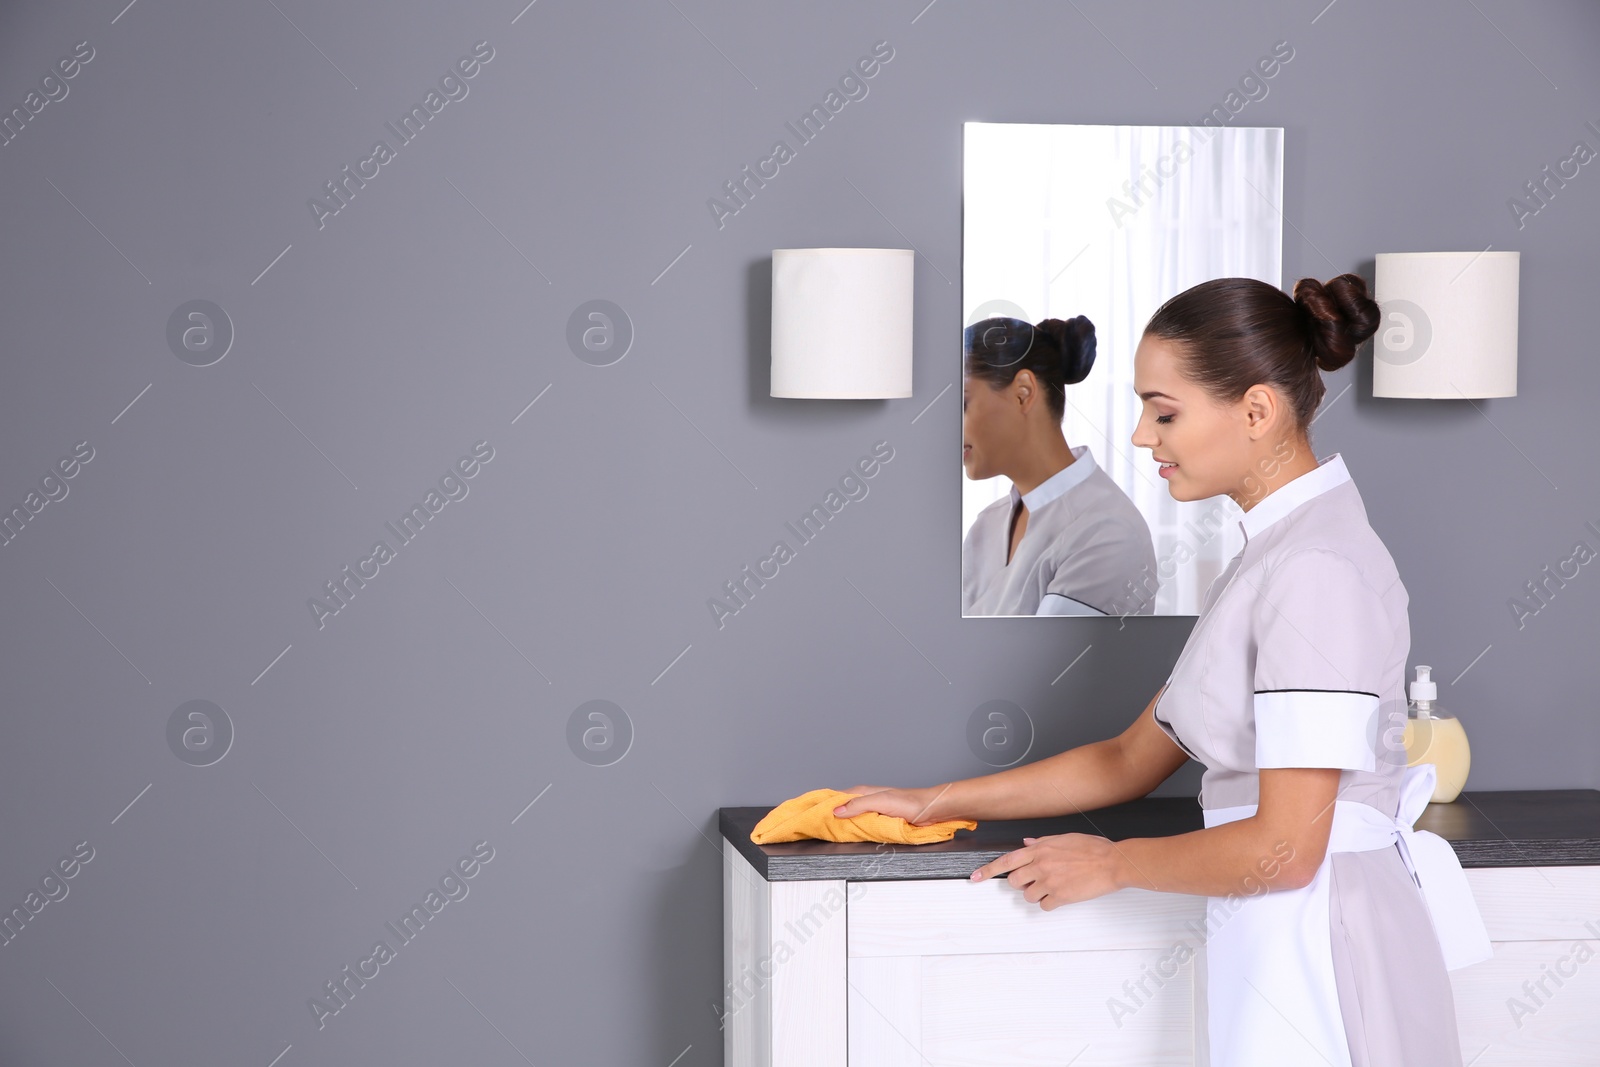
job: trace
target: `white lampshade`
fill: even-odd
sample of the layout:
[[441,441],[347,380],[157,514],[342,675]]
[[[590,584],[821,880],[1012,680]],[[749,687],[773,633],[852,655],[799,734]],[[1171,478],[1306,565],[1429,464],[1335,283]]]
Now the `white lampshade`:
[[1374,296],[1384,316],[1374,341],[1373,396],[1381,397],[1460,399],[1513,396],[1517,393],[1518,312],[1520,251],[1484,251],[1474,252],[1388,253],[1376,254]]
[[912,362],[914,250],[908,249],[859,248],[774,249],[772,267],[771,397],[845,399],[912,397]]

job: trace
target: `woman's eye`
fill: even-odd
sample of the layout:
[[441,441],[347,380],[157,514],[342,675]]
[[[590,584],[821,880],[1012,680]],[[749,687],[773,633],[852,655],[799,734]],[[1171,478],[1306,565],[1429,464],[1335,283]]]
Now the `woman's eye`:
[[1165,424],[1170,423],[1174,416],[1170,414],[1158,416],[1154,421],[1159,424]]

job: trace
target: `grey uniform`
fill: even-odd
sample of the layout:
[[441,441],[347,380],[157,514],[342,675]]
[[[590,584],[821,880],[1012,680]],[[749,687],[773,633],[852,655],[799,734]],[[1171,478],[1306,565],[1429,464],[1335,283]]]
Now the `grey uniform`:
[[[1390,554],[1368,523],[1364,503],[1337,452],[1314,469],[1280,486],[1243,514],[1244,547],[1206,592],[1200,616],[1153,711],[1158,725],[1205,768],[1199,802],[1211,815],[1239,817],[1258,801],[1261,767],[1340,767],[1337,801],[1370,805],[1389,818],[1396,814],[1406,759],[1399,732],[1405,718],[1404,673],[1410,646],[1407,593]],[[1365,851],[1329,851],[1317,876],[1317,889],[1326,893],[1326,912],[1309,912],[1314,942],[1325,922],[1337,993],[1328,1018],[1341,1023],[1353,1067],[1460,1065],[1462,1061],[1451,985],[1427,904],[1398,843]],[[1266,1011],[1245,1024],[1239,1015],[1218,1020],[1215,1010],[1199,1026],[1260,1028]],[[1231,960],[1210,981],[1233,982],[1252,965]],[[1238,1049],[1248,1035],[1229,1034],[1221,1047]],[[1280,992],[1266,987],[1245,995],[1278,999]],[[1233,1062],[1257,1062],[1236,1051]],[[1311,997],[1326,997],[1327,981]],[[1282,992],[1286,1004],[1297,991]]]
[[[1009,495],[982,510],[967,533],[962,549],[962,602],[964,615],[1099,615],[1152,614],[1158,582],[1153,544],[1149,529],[1136,506],[1096,462],[1087,444],[1070,449],[1075,460],[1025,495],[1012,486]],[[1014,556],[1007,562],[1012,516],[1020,502],[1029,509],[1027,527]]]

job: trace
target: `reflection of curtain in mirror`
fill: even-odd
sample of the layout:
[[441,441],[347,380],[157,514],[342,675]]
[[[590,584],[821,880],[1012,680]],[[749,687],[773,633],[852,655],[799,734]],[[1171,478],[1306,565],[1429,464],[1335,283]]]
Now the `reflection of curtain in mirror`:
[[[1097,461],[1133,500],[1149,523],[1163,577],[1156,613],[1196,614],[1207,586],[1244,543],[1236,522],[1241,511],[1226,496],[1191,502],[1173,501],[1148,451],[1130,445],[1140,409],[1133,393],[1133,354],[1146,322],[1164,300],[1199,282],[1216,277],[1248,275],[1281,287],[1281,221],[1278,213],[1281,130],[1249,128],[1070,126],[984,124],[969,127],[965,184],[964,314],[969,315],[986,300],[1007,299],[1019,304],[1033,320],[1085,314],[1095,323],[1099,355],[1086,381],[1068,388],[1063,431],[1069,445],[1089,444]],[[975,483],[963,479],[963,533],[984,506],[1008,493],[1010,480],[999,477]],[[1179,143],[1190,146],[1192,158],[1178,163]]]
[[[1215,277],[1246,276],[1281,285],[1281,226],[1278,211],[1278,130],[1228,129],[1219,136],[1209,128],[1156,128],[1118,127],[1115,158],[1128,160],[1127,180],[1161,184],[1157,194],[1113,232],[1107,246],[1108,268],[1122,283],[1112,288],[1118,304],[1112,308],[1114,336],[1136,344],[1146,322],[1163,301],[1193,285]],[[1240,511],[1227,496],[1192,502],[1173,501],[1147,450],[1134,450],[1127,442],[1135,427],[1132,423],[1107,426],[1107,434],[1119,447],[1104,462],[1150,523],[1158,560],[1173,577],[1164,580],[1157,612],[1196,612],[1206,589],[1244,542],[1236,524]],[[1107,388],[1132,394],[1132,351],[1112,364],[1120,379]],[[1111,402],[1084,414],[1103,425],[1127,414],[1127,407]],[[1178,143],[1188,144],[1195,154],[1184,164],[1173,162]],[[1063,426],[1070,439],[1074,431],[1070,420]],[[1191,564],[1174,566],[1192,554]]]

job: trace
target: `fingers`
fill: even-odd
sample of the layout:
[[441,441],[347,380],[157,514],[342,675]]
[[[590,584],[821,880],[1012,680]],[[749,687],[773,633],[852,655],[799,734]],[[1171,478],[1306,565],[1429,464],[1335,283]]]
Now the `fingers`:
[[835,807],[832,813],[837,817],[852,817],[865,811],[876,810],[869,804],[859,802],[862,796],[887,791],[886,787],[860,785],[841,791],[858,795]]
[[870,804],[862,803],[861,797],[854,797],[835,807],[832,813],[837,817],[852,817],[865,811],[874,810]]
[[1032,858],[1032,847],[1025,847],[1005,854],[981,866],[969,876],[972,881],[983,881],[995,876],[1006,874],[1031,862]]

